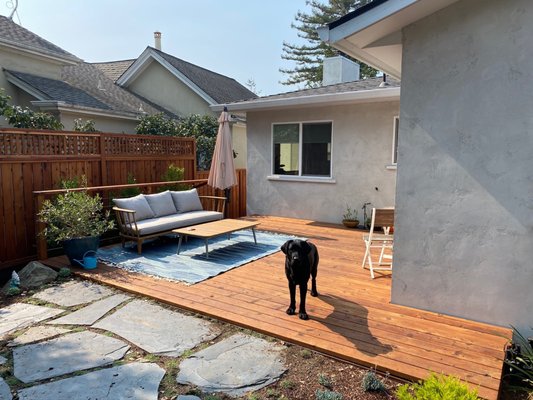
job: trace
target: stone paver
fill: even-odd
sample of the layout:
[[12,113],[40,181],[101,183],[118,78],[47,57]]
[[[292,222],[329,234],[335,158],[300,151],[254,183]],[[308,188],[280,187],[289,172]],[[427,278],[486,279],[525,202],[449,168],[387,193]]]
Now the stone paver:
[[281,358],[282,347],[254,337],[242,334],[236,334],[185,359],[180,365],[180,371],[177,377],[177,382],[181,384],[190,384],[198,386],[204,392],[224,392],[231,396],[242,396],[247,392],[257,390],[274,382],[287,370]]
[[29,326],[33,324],[52,317],[64,312],[65,310],[22,303],[15,303],[1,309],[0,310],[0,339],[10,332]]
[[6,363],[7,361],[7,359],[5,357],[1,356],[0,357],[0,365],[2,365]]
[[9,386],[5,382],[0,376],[0,399],[3,400],[12,400],[12,397]]
[[88,331],[65,335],[58,338],[43,342],[14,348],[13,352],[14,368],[14,375],[22,382],[26,383],[49,378],[86,369],[107,365],[122,358],[129,348],[127,344],[120,340]]
[[201,398],[197,396],[193,395],[178,395],[177,400],[201,400]]
[[201,319],[184,315],[145,301],[134,300],[104,319],[97,323],[92,327],[108,330],[132,342],[146,351],[153,354],[178,357],[186,350],[193,348],[205,341],[216,337],[218,333],[210,323]]
[[33,297],[52,303],[67,307],[88,303],[114,294],[111,290],[103,286],[83,281],[71,281],[60,285],[48,288],[34,295]]
[[122,294],[117,294],[101,300],[99,300],[81,309],[55,320],[47,322],[49,324],[78,325],[92,325],[103,316],[126,300],[130,298],[129,296]]
[[20,400],[70,400],[74,399],[123,400],[131,399],[138,400],[158,400],[158,387],[164,375],[165,371],[156,364],[152,363],[134,363],[88,373],[84,375],[68,378],[54,382],[23,389],[18,392]]
[[61,334],[69,332],[71,330],[65,328],[50,326],[38,326],[29,328],[26,332],[19,336],[14,339],[6,345],[10,347],[23,345],[50,338],[52,338]]

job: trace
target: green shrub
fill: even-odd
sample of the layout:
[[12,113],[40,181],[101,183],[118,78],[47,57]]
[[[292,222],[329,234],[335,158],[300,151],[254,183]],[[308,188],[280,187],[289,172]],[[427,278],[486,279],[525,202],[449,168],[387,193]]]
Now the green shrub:
[[155,135],[172,136],[176,135],[176,122],[166,117],[162,112],[158,114],[148,115],[141,118],[136,128],[136,133],[146,135]]
[[386,391],[386,388],[384,384],[380,378],[373,372],[375,371],[368,371],[363,378],[362,383],[362,389],[366,392],[372,391],[377,392],[382,392]]
[[9,296],[15,296],[20,294],[21,293],[21,289],[18,287],[9,287],[6,292],[6,295]]
[[509,370],[509,376],[514,382],[518,381],[522,386],[513,385],[512,388],[518,390],[531,391],[533,388],[533,341],[529,340],[522,335],[517,329],[513,327],[513,340],[509,345],[506,351],[506,357],[505,362]]
[[197,170],[209,170],[215,145],[219,126],[217,118],[211,115],[203,115],[193,114],[179,121],[176,127],[176,135],[183,137],[192,137],[196,139],[197,151]]
[[[161,177],[162,181],[166,182],[179,181],[184,179],[184,169],[174,165],[175,164],[170,164],[168,167],[166,172]],[[185,190],[189,189],[189,186],[181,184],[169,184],[161,188],[162,191],[167,190],[171,190],[176,191]]]
[[72,273],[70,269],[65,267],[62,267],[58,272],[58,277],[62,279],[64,279],[70,277]]
[[396,394],[398,400],[424,400],[428,399],[435,400],[478,400],[477,389],[470,390],[467,385],[454,376],[439,375],[432,373],[427,379],[418,383],[402,385],[397,389]]
[[9,124],[16,128],[37,129],[58,130],[62,130],[64,127],[53,115],[42,112],[36,112],[27,107],[15,106],[11,106],[5,109],[4,114]]
[[315,393],[316,399],[317,400],[342,400],[343,396],[340,393],[332,391],[326,390],[321,390],[317,389]]
[[321,386],[323,386],[328,389],[331,389],[333,386],[332,382],[328,376],[324,374],[319,374],[319,378],[318,381]]
[[76,119],[74,119],[74,131],[81,132],[85,132],[94,133],[99,132],[95,127],[95,121],[93,120],[84,120],[80,118]]
[[67,191],[66,193],[58,195],[55,199],[44,201],[42,208],[38,215],[39,220],[47,225],[43,233],[50,241],[59,242],[74,238],[93,236],[98,236],[110,229],[114,228],[114,222],[108,220],[109,212],[102,214],[103,204],[99,195],[92,196],[85,190],[80,191]]
[[[125,198],[133,197],[138,195],[142,193],[139,187],[130,187],[128,188],[122,189],[120,193],[120,197]],[[136,179],[132,173],[128,173],[127,178],[127,184],[135,184],[137,183]]]

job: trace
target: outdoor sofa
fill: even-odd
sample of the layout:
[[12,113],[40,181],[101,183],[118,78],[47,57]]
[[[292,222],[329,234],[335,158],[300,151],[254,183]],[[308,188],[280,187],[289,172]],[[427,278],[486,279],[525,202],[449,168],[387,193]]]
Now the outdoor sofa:
[[182,191],[167,191],[155,194],[142,194],[128,198],[117,198],[112,200],[116,206],[112,208],[115,212],[123,247],[127,240],[136,242],[138,254],[142,254],[142,244],[145,240],[171,233],[175,229],[223,219],[226,198],[222,197],[210,196],[199,196],[196,189]]

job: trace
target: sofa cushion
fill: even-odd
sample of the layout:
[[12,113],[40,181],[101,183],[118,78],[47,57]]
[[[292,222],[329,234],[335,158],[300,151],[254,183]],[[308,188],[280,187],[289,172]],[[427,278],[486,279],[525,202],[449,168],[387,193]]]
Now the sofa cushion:
[[170,231],[173,229],[219,220],[223,218],[223,213],[212,211],[192,211],[185,214],[175,214],[157,218],[147,219],[136,224],[140,235],[148,235],[160,232]]
[[161,193],[147,195],[144,196],[153,212],[155,217],[159,217],[177,213],[170,191],[166,191]]
[[191,211],[198,211],[203,210],[203,208],[196,189],[193,189],[185,191],[171,191],[172,198],[174,202],[176,208],[179,213],[183,213]]
[[135,216],[136,220],[140,221],[151,218],[155,216],[146,199],[144,195],[142,194],[130,198],[114,199],[113,200],[117,207],[136,211]]

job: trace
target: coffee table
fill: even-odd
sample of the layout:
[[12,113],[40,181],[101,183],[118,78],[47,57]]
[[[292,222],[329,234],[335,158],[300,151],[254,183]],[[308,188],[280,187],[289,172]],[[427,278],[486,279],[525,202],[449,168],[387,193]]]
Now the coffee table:
[[256,222],[233,219],[224,219],[216,221],[172,230],[172,232],[179,235],[179,238],[177,254],[179,255],[183,237],[191,236],[192,237],[203,238],[205,241],[205,252],[206,258],[209,258],[208,239],[222,235],[227,234],[229,239],[232,232],[247,229],[252,229],[255,244],[257,244],[255,228],[260,222]]

